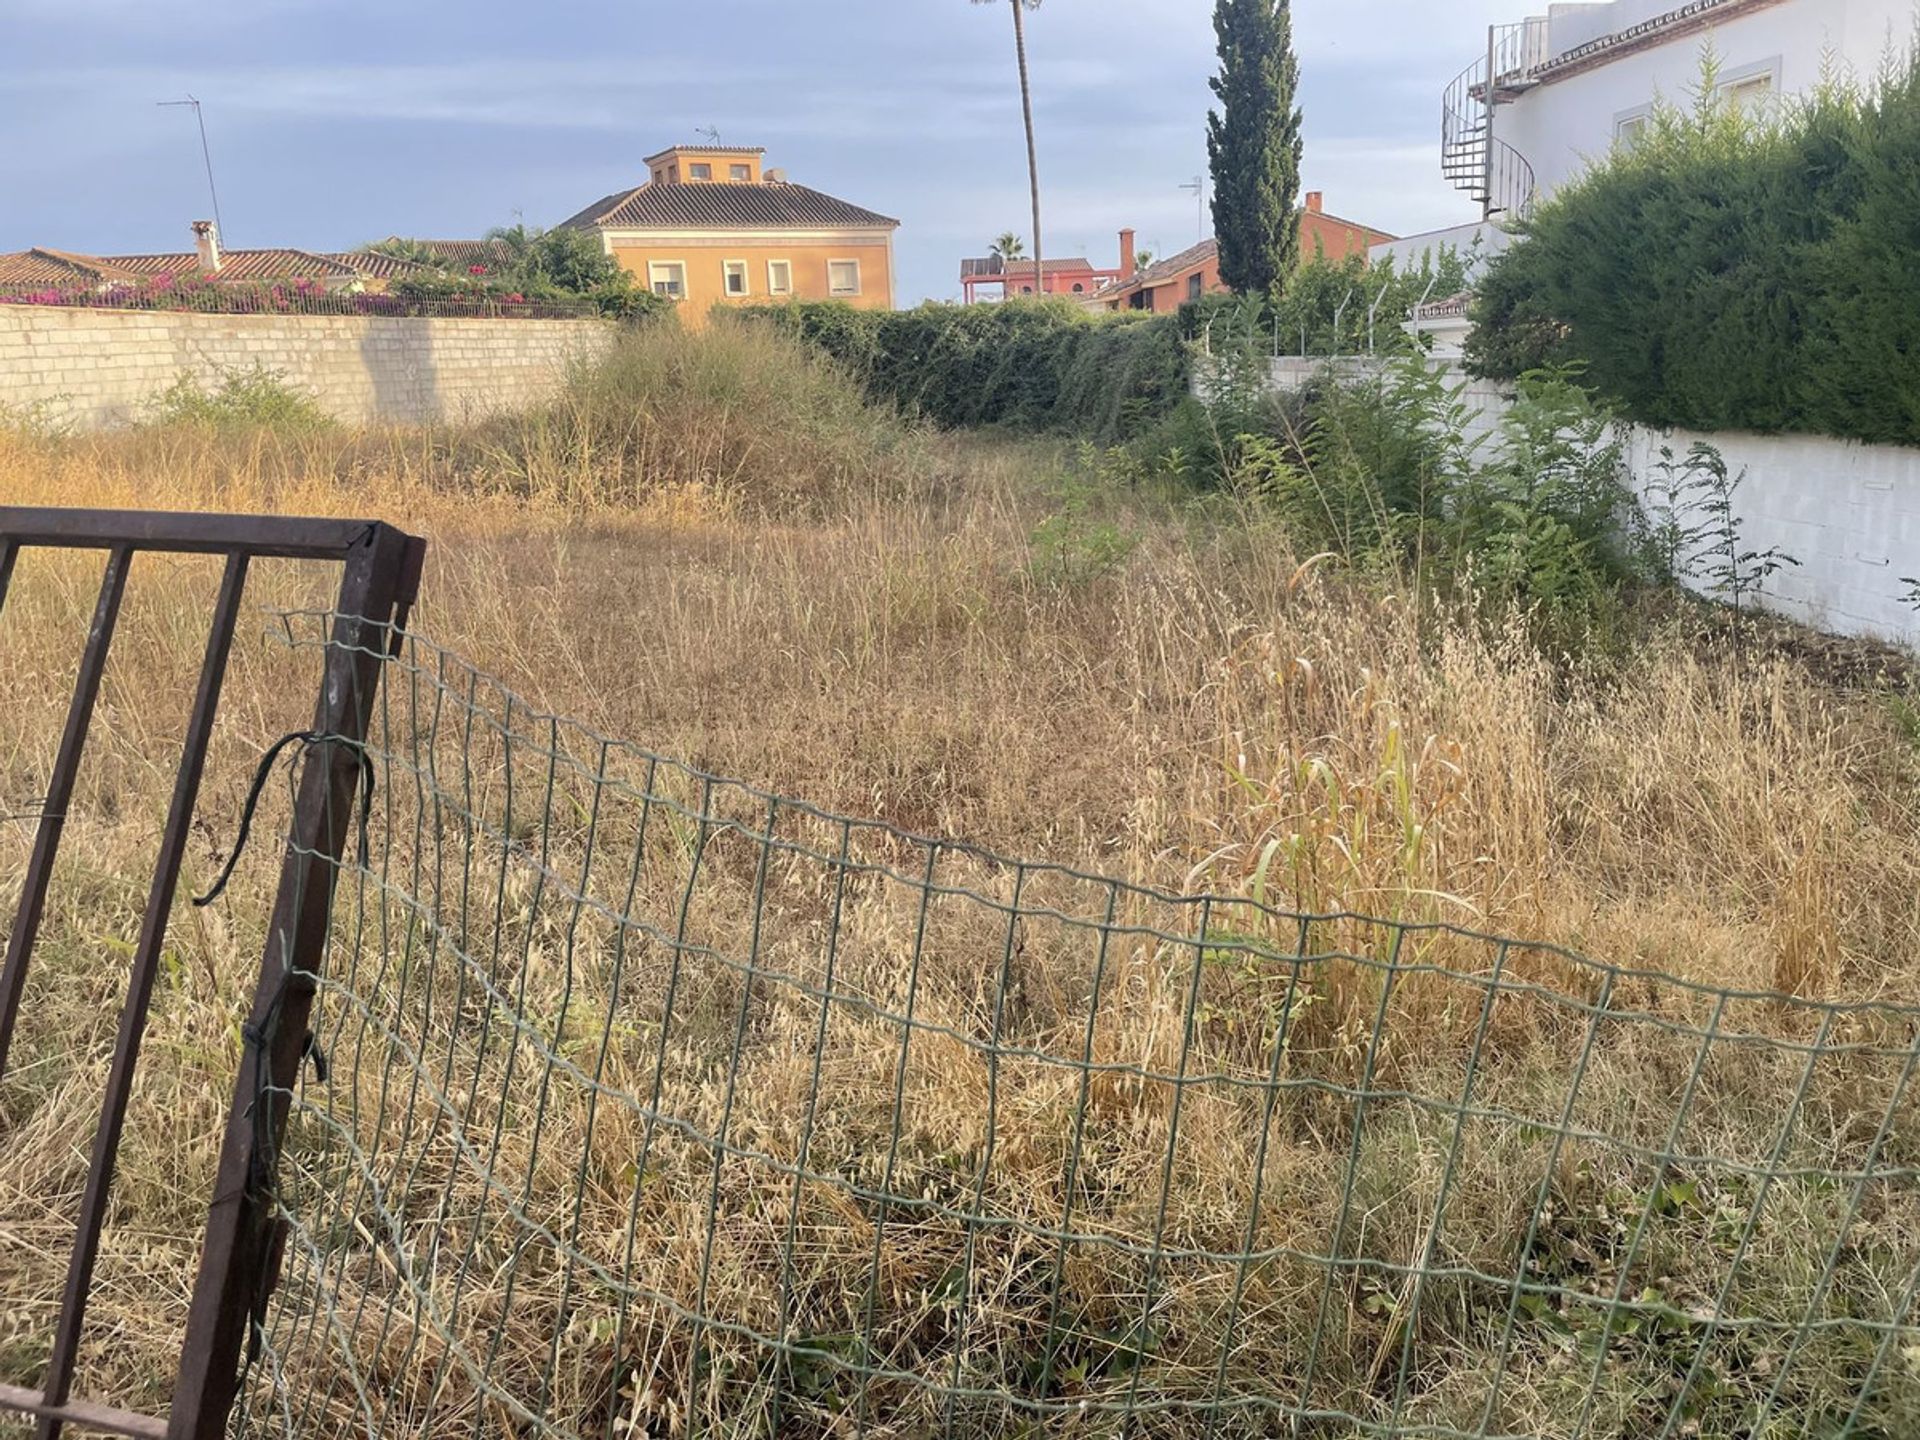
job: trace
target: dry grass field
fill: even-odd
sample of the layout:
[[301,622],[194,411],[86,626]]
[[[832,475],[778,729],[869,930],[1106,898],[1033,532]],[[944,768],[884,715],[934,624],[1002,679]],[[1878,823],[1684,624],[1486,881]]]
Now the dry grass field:
[[[918,434],[768,335],[643,336],[546,414],[439,432],[175,425],[89,438],[0,431],[0,502],[354,515],[388,519],[431,539],[416,647],[391,676],[372,867],[348,872],[320,1028],[333,1075],[305,1095],[287,1204],[308,1209],[251,1418],[267,1434],[1276,1434],[1368,1434],[1896,1436],[1920,1428],[1920,1349],[1905,1307],[1920,1258],[1920,1105],[1909,1094],[1912,1011],[1920,1001],[1920,744],[1911,703],[1798,645],[1736,641],[1700,618],[1649,619],[1625,660],[1584,668],[1293,551],[1256,508],[1122,493],[1062,508],[1089,461],[1050,443]],[[135,567],[0,1108],[0,1380],[31,1384],[44,1355],[122,986],[218,573],[150,556]],[[132,1408],[163,1407],[276,865],[258,839],[223,900],[177,911],[121,1166],[79,1388]],[[318,653],[275,615],[326,605],[333,577],[287,563],[255,572],[182,891],[202,889],[226,856],[258,757],[310,711]],[[0,616],[0,812],[30,814],[49,767],[99,569],[91,557],[26,556]],[[1227,899],[1196,946],[1189,908],[877,833],[846,869],[833,822],[701,780],[712,772],[830,811],[1154,888],[1542,941],[1591,958],[1340,920],[1301,929]],[[17,884],[33,826],[0,825],[0,881]],[[1034,550],[1035,527],[1062,512],[1067,560]],[[605,752],[541,711],[644,748]],[[925,900],[930,855],[956,893]],[[514,709],[452,655],[524,697]],[[1384,984],[1387,953],[1419,973]]]

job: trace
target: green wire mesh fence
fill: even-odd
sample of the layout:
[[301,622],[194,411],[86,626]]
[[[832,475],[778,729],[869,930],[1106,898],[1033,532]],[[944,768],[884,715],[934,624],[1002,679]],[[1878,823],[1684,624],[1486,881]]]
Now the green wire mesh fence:
[[[1720,991],[1441,925],[1284,913],[1240,897],[1173,895],[826,813],[542,716],[452,655],[410,638],[384,684],[369,753],[376,779],[365,856],[349,855],[278,1183],[284,1277],[257,1325],[238,1432],[306,1436],[876,1436],[1889,1437],[1920,1433],[1919,1011]],[[294,616],[295,644],[324,645],[325,617]]]

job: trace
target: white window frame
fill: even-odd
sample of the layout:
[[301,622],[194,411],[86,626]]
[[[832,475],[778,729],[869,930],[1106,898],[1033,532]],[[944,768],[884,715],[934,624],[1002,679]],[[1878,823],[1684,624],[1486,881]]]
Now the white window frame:
[[[861,264],[859,258],[829,258],[827,263],[828,281],[828,290],[830,298],[860,297],[863,293],[863,278]],[[853,287],[845,290],[836,288],[834,281],[834,268],[843,265],[853,267],[854,280]]]
[[[688,162],[687,171],[689,180],[704,183],[712,182],[712,162]],[[702,170],[706,171],[704,175],[697,173]]]
[[1613,141],[1630,143],[1650,125],[1656,108],[1652,102],[1618,112],[1613,119]]
[[1765,105],[1782,92],[1784,57],[1777,55],[1755,63],[1721,72],[1716,89],[1716,97],[1731,100],[1737,99],[1736,92],[1756,81],[1765,80],[1767,100],[1760,102]]
[[[793,293],[793,268],[791,259],[768,259],[767,264],[767,294],[776,297],[790,297]],[[785,285],[778,284],[774,278],[777,269],[785,269]]]
[[[684,301],[687,297],[687,266],[685,261],[648,261],[648,287],[650,291],[676,301]],[[679,292],[663,291],[658,288],[663,278],[661,272],[677,272]]]
[[750,183],[752,172],[751,163],[733,163],[729,162],[729,183]]
[[[750,268],[748,260],[723,260],[723,293],[730,298],[749,297],[751,293]],[[740,279],[740,288],[736,290],[732,288],[732,278],[737,273]]]

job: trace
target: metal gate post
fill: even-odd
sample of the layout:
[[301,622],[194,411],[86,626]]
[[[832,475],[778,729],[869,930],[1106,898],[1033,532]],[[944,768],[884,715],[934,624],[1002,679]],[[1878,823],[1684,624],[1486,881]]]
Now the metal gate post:
[[306,755],[234,1094],[166,1433],[173,1440],[214,1440],[223,1434],[237,1393],[246,1332],[278,1276],[274,1184],[290,1096],[302,1063],[316,975],[324,953],[335,886],[362,769],[362,749],[394,623],[402,621],[419,569],[422,547],[397,530],[377,524],[349,555],[334,622],[314,732],[328,738],[310,747]]

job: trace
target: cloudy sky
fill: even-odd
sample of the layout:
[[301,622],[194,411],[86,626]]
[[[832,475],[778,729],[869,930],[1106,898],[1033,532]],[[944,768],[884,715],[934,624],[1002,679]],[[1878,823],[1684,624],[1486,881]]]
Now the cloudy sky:
[[[244,0],[205,8],[140,0],[0,0],[0,251],[39,245],[98,253],[187,248],[189,222],[210,209],[191,112],[155,104],[190,93],[204,101],[228,243],[343,249],[393,233],[456,238],[516,219],[551,225],[596,197],[644,178],[643,155],[715,128],[725,144],[760,144],[794,179],[901,218],[899,300],[956,296],[958,262],[1005,228],[1028,232],[1024,158],[1008,9],[958,0],[698,0],[693,5],[656,0]],[[1050,255],[1083,254],[1110,265],[1122,224],[1163,254],[1196,239],[1194,198],[1177,187],[1205,170],[1204,123],[1214,58],[1210,0],[1046,0],[1028,24]],[[1335,212],[1402,235],[1474,217],[1436,175],[1439,94],[1484,43],[1485,24],[1526,14],[1527,0],[1293,0],[1306,122],[1305,180]]]

